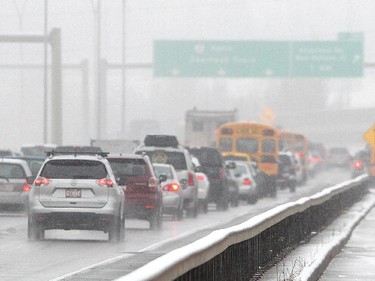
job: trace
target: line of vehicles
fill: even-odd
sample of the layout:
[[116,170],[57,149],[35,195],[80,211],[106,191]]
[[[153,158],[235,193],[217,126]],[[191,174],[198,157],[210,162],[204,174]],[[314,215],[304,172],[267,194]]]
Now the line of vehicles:
[[[43,240],[47,229],[62,229],[97,230],[107,232],[109,241],[116,242],[122,241],[125,236],[125,224],[127,218],[147,220],[151,230],[162,229],[163,215],[168,215],[177,220],[182,220],[184,216],[195,218],[200,213],[206,213],[210,205],[214,205],[218,211],[226,211],[230,206],[236,207],[242,199],[248,204],[254,204],[264,196],[276,197],[278,189],[288,188],[292,193],[311,176],[323,169],[323,151],[319,145],[309,146],[307,139],[301,134],[277,130],[269,125],[246,122],[235,122],[220,125],[215,133],[216,147],[185,147],[180,145],[176,137],[171,135],[149,135],[130,154],[103,152],[99,146],[46,146],[33,151],[30,146],[20,155],[2,155],[0,166],[0,204],[17,204],[27,209],[28,219],[28,238],[32,240]],[[340,158],[336,155],[335,161],[345,166],[349,164],[352,158]],[[334,165],[333,152],[343,152],[339,149],[332,149],[330,165]],[[40,151],[47,152],[47,157],[41,155]]]

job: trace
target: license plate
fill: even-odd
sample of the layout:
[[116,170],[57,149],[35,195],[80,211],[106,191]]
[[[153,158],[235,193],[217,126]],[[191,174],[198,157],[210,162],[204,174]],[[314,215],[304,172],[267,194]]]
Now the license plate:
[[81,198],[81,189],[66,189],[65,192],[65,197],[68,198]]

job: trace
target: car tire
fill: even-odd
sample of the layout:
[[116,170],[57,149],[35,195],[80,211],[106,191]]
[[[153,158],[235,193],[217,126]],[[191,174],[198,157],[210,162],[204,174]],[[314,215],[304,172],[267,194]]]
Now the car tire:
[[115,216],[117,217],[114,217],[110,225],[110,228],[108,234],[108,240],[111,242],[115,243],[120,242],[122,235],[122,229],[121,231],[122,225],[123,225],[120,217],[119,216]]
[[296,182],[294,181],[292,181],[289,186],[289,188],[290,192],[294,193],[296,190]]
[[187,210],[187,215],[188,217],[197,218],[198,214],[199,207],[198,200],[199,199],[194,199],[194,203],[192,207],[188,209]]
[[176,209],[175,219],[178,219],[176,220],[181,221],[183,218],[183,204],[181,201],[181,203],[177,210]]
[[150,223],[150,229],[153,230],[158,230],[162,229],[162,212],[160,208],[156,210],[151,214],[149,221]]
[[247,202],[249,205],[253,205],[254,204],[258,201],[258,197],[254,195],[255,196],[249,196],[247,200]]
[[44,225],[38,224],[40,223],[33,222],[31,218],[28,218],[28,239],[31,240],[44,240],[45,236],[45,230],[43,226]]
[[208,211],[208,203],[206,199],[203,199],[201,202],[201,207],[200,205],[202,212],[202,213],[206,214]]

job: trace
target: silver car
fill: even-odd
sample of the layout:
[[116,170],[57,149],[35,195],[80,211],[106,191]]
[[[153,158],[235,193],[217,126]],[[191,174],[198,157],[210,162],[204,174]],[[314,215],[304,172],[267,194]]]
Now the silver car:
[[69,153],[62,155],[53,155],[47,158],[33,183],[29,196],[28,225],[28,239],[44,240],[44,236],[45,230],[54,229],[73,230],[71,229],[86,230],[96,230],[103,231],[108,234],[108,239],[112,242],[118,242],[124,238],[124,226],[125,222],[124,205],[124,190],[119,186],[123,183],[116,183],[114,174],[104,154],[90,155],[77,154],[73,155],[65,155]]
[[244,161],[226,161],[227,164],[231,162],[235,163],[235,168],[230,170],[231,176],[234,180],[235,179],[239,187],[239,195],[240,199],[246,200],[248,204],[255,204],[259,197],[259,193],[257,184],[255,179],[256,177],[256,173],[252,164],[248,162]]
[[[183,191],[176,172],[173,166],[168,164],[164,164],[154,163],[153,166],[156,175],[159,179],[163,195],[163,204],[162,202],[163,209],[163,213],[168,214],[172,214],[175,219],[180,220],[183,218]],[[165,176],[165,180],[160,180],[161,176]]]
[[31,172],[26,161],[17,159],[12,159],[0,158],[0,205],[16,205],[24,207],[27,207],[29,191],[30,187],[26,180],[32,176]]

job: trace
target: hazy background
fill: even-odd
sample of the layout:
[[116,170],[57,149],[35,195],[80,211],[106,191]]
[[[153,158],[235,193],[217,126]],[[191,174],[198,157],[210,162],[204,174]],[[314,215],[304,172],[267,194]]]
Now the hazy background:
[[[153,125],[149,132],[176,134],[183,141],[185,111],[193,108],[215,110],[231,110],[237,107],[240,120],[260,121],[260,114],[265,107],[269,107],[276,115],[275,125],[292,130],[298,130],[306,134],[311,140],[322,141],[310,125],[302,126],[312,120],[317,111],[322,110],[326,112],[359,108],[371,108],[375,106],[375,70],[366,67],[363,78],[339,79],[328,78],[324,79],[309,78],[301,79],[249,79],[204,78],[194,79],[154,78],[151,68],[126,69],[126,127],[121,129],[121,70],[108,70],[107,83],[107,103],[102,107],[106,114],[106,125],[103,129],[102,138],[142,138],[144,133],[141,127],[145,120]],[[152,51],[153,41],[162,39],[211,40],[336,40],[338,32],[363,32],[365,40],[365,62],[375,62],[375,1],[370,0],[153,0],[127,0],[125,16],[126,24],[126,63],[152,63]],[[91,139],[97,137],[95,104],[96,34],[95,12],[98,1],[82,0],[48,0],[48,28],[62,28],[62,54],[63,64],[79,65],[83,60],[88,60],[90,73],[89,102],[83,101],[81,91],[81,72],[76,69],[63,70],[63,144],[88,144]],[[43,70],[21,70],[2,67],[0,71],[0,130],[1,134],[0,147],[18,150],[21,144],[29,143],[38,144],[43,143]],[[0,0],[0,34],[43,34],[44,24],[44,0]],[[110,64],[121,63],[122,59],[121,29],[122,21],[122,1],[118,0],[101,1],[101,57]],[[43,44],[8,44],[0,43],[0,65],[25,64],[43,64]],[[358,133],[349,144],[344,135],[341,139],[343,144],[356,148],[365,144]],[[292,113],[298,120],[298,126],[294,122],[285,123],[283,117]],[[361,121],[361,129],[370,127],[375,120]],[[87,109],[90,114],[88,120],[83,115]],[[332,139],[329,145],[335,145],[339,139]],[[338,121],[337,127],[343,125]],[[328,126],[326,130],[334,130]]]

